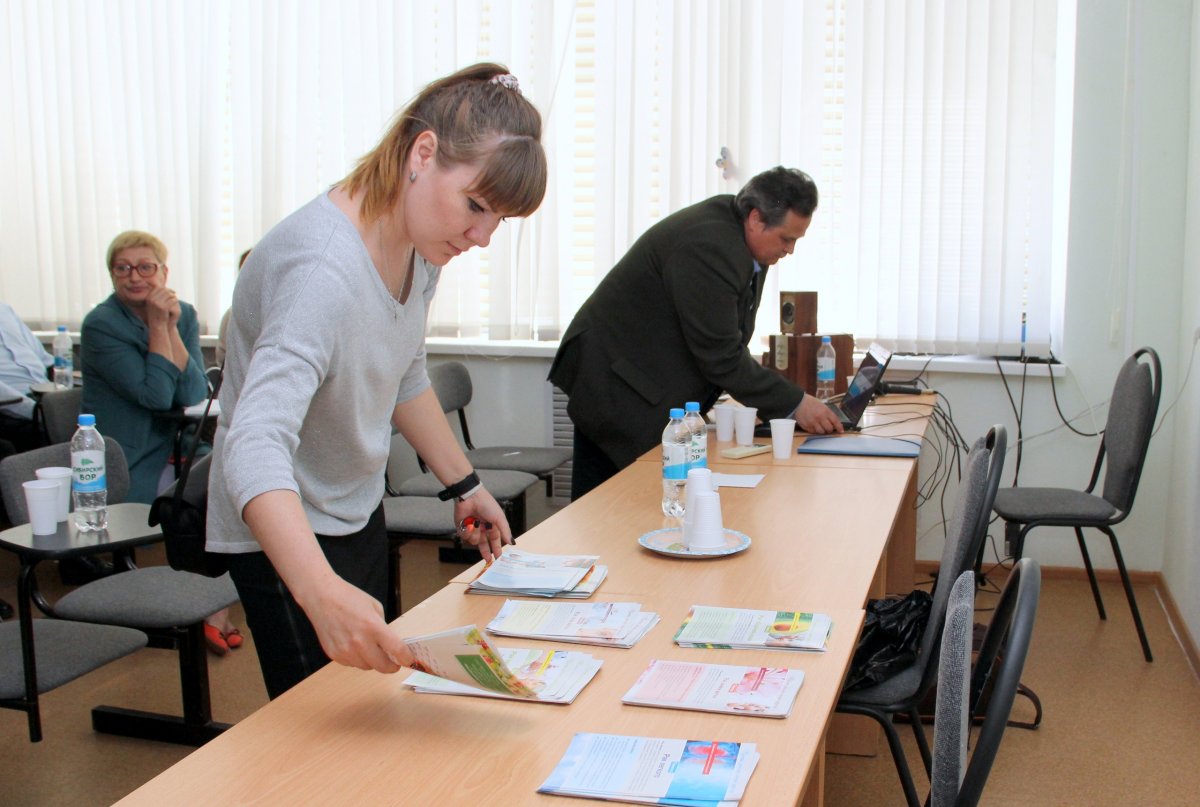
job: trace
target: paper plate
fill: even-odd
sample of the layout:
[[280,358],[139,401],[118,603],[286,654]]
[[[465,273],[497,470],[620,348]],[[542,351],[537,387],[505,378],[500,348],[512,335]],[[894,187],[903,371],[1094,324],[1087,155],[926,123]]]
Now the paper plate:
[[749,547],[752,540],[745,534],[731,529],[725,528],[725,546],[708,549],[690,549],[682,543],[682,528],[673,527],[651,531],[639,537],[637,542],[642,546],[658,553],[680,558],[707,558],[724,556],[738,553]]

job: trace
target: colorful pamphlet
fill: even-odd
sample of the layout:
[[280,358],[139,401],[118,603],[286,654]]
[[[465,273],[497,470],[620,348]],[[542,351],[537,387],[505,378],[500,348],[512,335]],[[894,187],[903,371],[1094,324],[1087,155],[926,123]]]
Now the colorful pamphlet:
[[758,648],[823,651],[833,623],[827,615],[789,611],[769,611],[694,605],[674,638],[676,644],[682,647],[715,648]]
[[538,694],[510,670],[502,658],[486,641],[476,626],[469,625],[425,636],[405,638],[405,641],[414,657],[413,669],[459,683],[522,698],[536,698]]
[[606,646],[631,647],[660,620],[655,612],[642,612],[638,603],[589,603],[585,604],[506,600],[497,615],[487,626],[488,631],[497,635]]
[[468,593],[550,597],[588,597],[593,593],[607,574],[607,568],[596,564],[599,556],[542,554],[523,551],[510,546],[498,557],[488,563],[480,574],[468,584]]
[[[547,649],[497,648],[508,668],[527,686],[536,693],[533,700],[546,703],[567,704],[573,702],[579,693],[595,676],[604,662],[584,652]],[[530,699],[458,683],[417,671],[402,682],[419,693],[477,696],[526,700]]]
[[803,671],[784,668],[706,664],[663,660],[652,660],[635,684],[622,698],[623,703],[638,705],[726,713],[751,716],[783,718],[789,715],[804,678]]
[[736,805],[742,796],[759,758],[755,744],[707,740],[688,740],[581,733],[574,736],[565,754],[538,792],[542,793],[635,803],[697,807]]

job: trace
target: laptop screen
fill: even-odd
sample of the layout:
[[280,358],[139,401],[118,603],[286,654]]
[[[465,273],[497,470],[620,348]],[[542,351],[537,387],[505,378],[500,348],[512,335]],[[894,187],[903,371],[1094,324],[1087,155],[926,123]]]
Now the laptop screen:
[[891,358],[891,353],[878,344],[872,344],[860,363],[858,371],[851,382],[839,406],[847,421],[852,425],[857,425],[866,409]]

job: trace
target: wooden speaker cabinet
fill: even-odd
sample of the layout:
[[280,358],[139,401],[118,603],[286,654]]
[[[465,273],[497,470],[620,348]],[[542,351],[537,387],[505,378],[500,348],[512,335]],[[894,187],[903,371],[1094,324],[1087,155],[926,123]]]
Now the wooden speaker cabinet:
[[780,296],[780,333],[809,334],[817,332],[817,292],[791,291],[781,291]]
[[[766,365],[775,369],[810,394],[815,394],[816,382],[816,355],[821,343],[822,334],[771,334],[770,339],[770,349],[766,358]],[[853,352],[855,340],[851,334],[828,334],[836,354],[835,393],[844,393],[847,388],[847,377],[854,374]]]

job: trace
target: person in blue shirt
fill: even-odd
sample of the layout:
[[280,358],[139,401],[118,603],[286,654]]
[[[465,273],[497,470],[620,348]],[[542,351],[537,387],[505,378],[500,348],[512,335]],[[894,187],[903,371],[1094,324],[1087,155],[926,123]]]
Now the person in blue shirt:
[[47,370],[54,360],[10,305],[0,302],[0,400],[18,399],[13,403],[0,407],[0,438],[10,441],[18,451],[30,450],[44,443],[32,422],[35,403],[30,396],[30,385],[46,382],[48,378]]

